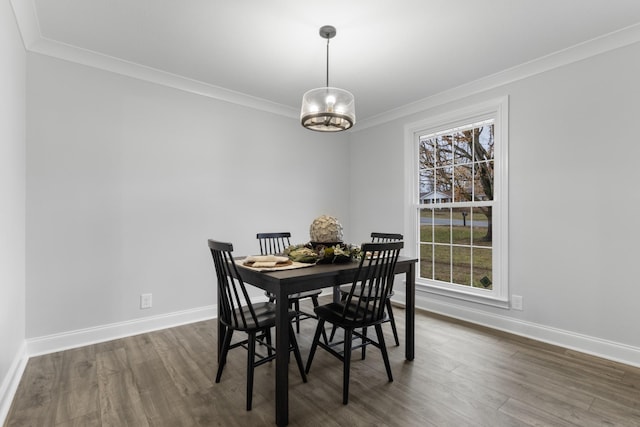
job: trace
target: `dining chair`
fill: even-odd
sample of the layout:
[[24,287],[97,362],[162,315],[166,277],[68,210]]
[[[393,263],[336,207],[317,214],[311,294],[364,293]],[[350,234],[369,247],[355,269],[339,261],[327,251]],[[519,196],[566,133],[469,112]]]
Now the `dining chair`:
[[[251,411],[254,368],[274,359],[275,355],[271,340],[271,328],[275,326],[276,320],[276,304],[269,302],[252,303],[243,280],[232,255],[233,244],[208,239],[208,245],[210,249],[214,263],[218,285],[219,315],[219,321],[224,327],[224,338],[218,361],[218,368],[215,382],[219,384],[229,350],[242,346],[248,349],[247,367],[246,409]],[[289,323],[289,351],[294,353],[303,382],[307,382],[298,346],[291,323]],[[247,339],[231,344],[232,338],[235,331],[247,333]],[[256,343],[267,346],[267,355],[263,356],[256,352]],[[289,310],[289,315],[292,319],[296,314],[294,310]]]
[[[309,373],[315,353],[318,347],[322,348],[343,362],[343,404],[348,404],[351,355],[352,349],[355,348],[353,337],[357,335],[362,341],[362,345],[373,345],[381,350],[389,382],[393,381],[392,373],[382,330],[382,324],[386,318],[385,302],[393,288],[395,266],[404,243],[400,242],[366,243],[362,245],[363,254],[355,277],[346,298],[342,301],[318,306],[314,310],[318,318],[318,323],[308,357],[305,372]],[[321,333],[324,329],[325,321],[344,330],[344,338],[342,342],[320,341]],[[370,339],[356,330],[372,326],[376,329],[377,341]],[[367,369],[362,372],[376,372],[376,370]],[[342,351],[338,348],[342,344]]]
[[[399,339],[392,307],[391,298],[394,294],[391,290],[385,303],[388,317],[385,321],[390,323],[396,346],[400,346]],[[372,243],[390,242],[403,241],[403,234],[389,233],[372,232],[370,236],[372,240]],[[350,285],[344,285],[339,288],[342,301],[345,300],[350,290]],[[364,359],[366,355],[366,346],[362,346],[362,359]],[[336,329],[333,327],[330,338],[332,340],[335,334]],[[366,329],[364,329],[362,334],[366,336]]]
[[[286,248],[290,246],[291,232],[276,232],[274,233],[257,233],[256,237],[259,242],[261,255],[265,255],[274,254],[272,255],[282,254]],[[316,315],[300,310],[300,300],[306,298],[310,298],[314,307],[318,307],[318,297],[321,293],[321,290],[313,290],[293,294],[289,296],[290,303],[296,313],[294,320],[296,324],[296,331],[300,333],[300,321],[309,318],[316,318]],[[271,302],[275,302],[275,295],[269,292],[264,292]]]

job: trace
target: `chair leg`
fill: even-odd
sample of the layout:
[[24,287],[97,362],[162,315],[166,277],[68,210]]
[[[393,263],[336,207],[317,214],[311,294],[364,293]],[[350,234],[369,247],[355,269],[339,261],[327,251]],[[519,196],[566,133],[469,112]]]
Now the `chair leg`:
[[348,404],[349,394],[350,366],[351,357],[352,337],[352,329],[345,329],[343,363],[343,403],[344,405]]
[[362,342],[361,359],[364,360],[366,356],[366,350],[367,344],[366,340],[367,336],[367,327],[363,327],[362,331],[363,339],[362,337]]
[[264,331],[266,343],[267,343],[267,352],[269,357],[271,357],[273,353],[272,347],[271,330],[270,328],[269,328]]
[[[318,307],[319,304],[317,295],[312,295],[314,296],[311,296],[312,303],[314,308],[317,307]],[[322,332],[322,334],[325,344],[329,344],[329,340],[327,338],[326,332],[323,327]]]
[[218,359],[218,368],[215,382],[218,383],[220,382],[222,372],[224,367],[226,363],[227,354],[229,350],[231,339],[232,339],[233,331],[231,328],[226,328],[224,339],[222,346],[221,353]]
[[296,299],[294,303],[294,309],[296,313],[295,319],[296,325],[296,332],[299,333],[300,333],[300,304],[298,299]]
[[249,332],[248,342],[247,344],[248,348],[247,369],[247,379],[246,402],[246,410],[250,412],[252,405],[252,394],[254,371],[255,354],[256,338],[256,332]]
[[220,362],[221,358],[224,340],[224,339],[226,335],[227,328],[226,326],[221,323],[223,322],[218,321],[218,338],[222,337],[222,340],[218,339],[218,362]]
[[393,334],[395,341],[396,346],[400,345],[396,326],[395,319],[393,313],[391,301],[390,299],[387,299],[386,302],[387,315],[388,315],[391,325]]
[[290,344],[291,344],[297,364],[299,370],[304,383],[308,381],[305,373],[301,356],[293,328],[290,322],[289,324]]
[[332,329],[330,334],[329,341],[333,341],[337,327],[334,325],[332,325]]
[[[340,301],[346,301],[349,294],[346,294],[341,291],[339,287],[334,287],[334,293],[336,288],[337,290],[338,288],[338,292],[340,295]],[[331,329],[331,335],[329,335],[329,341],[333,341],[333,337],[335,336],[337,327],[335,326],[337,325],[333,325]],[[362,358],[364,359],[364,355]]]
[[321,332],[322,338],[323,336],[324,343],[328,345],[329,343],[329,341],[327,337],[325,329],[323,328]]
[[311,347],[309,353],[306,367],[305,371],[307,375],[310,370],[311,364],[316,351],[321,333],[324,328],[325,319],[319,319],[318,322]]
[[[333,341],[337,327],[334,325],[332,325],[332,328],[331,333],[329,339],[329,341]],[[340,300],[340,301],[344,301],[347,299],[348,295],[349,294],[341,293]]]
[[388,377],[390,383],[393,381],[393,378],[390,364],[387,351],[381,324],[376,324],[375,327],[378,339],[378,341],[384,362]]

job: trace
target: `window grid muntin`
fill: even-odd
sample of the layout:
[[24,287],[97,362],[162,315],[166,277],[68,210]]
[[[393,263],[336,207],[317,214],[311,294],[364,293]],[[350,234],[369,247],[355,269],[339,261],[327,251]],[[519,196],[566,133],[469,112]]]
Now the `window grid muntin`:
[[[493,244],[489,245],[476,244],[474,238],[477,229],[482,229],[482,227],[475,227],[474,208],[489,206],[493,206],[494,202],[488,203],[482,203],[466,202],[464,207],[468,207],[470,211],[469,216],[469,222],[470,244],[459,244],[454,242],[453,233],[453,209],[463,207],[455,203],[444,203],[435,207],[429,204],[420,204],[418,217],[422,218],[422,211],[431,211],[431,218],[430,229],[431,241],[422,240],[422,224],[421,219],[419,224],[420,234],[419,240],[420,252],[420,259],[419,278],[428,279],[453,285],[476,289],[480,291],[490,291],[491,289],[482,288],[478,286],[474,286],[475,281],[474,256],[476,250],[485,251],[489,250],[493,252]],[[451,281],[443,281],[435,278],[436,274],[436,247],[449,247],[449,278],[452,280],[454,276],[453,251],[454,248],[468,248],[471,252],[469,264],[470,276],[470,285],[461,284]],[[437,241],[435,230],[436,226],[435,211],[449,209],[449,242]],[[431,276],[427,277],[422,274],[422,249],[431,245]],[[489,278],[493,283],[494,279],[494,274],[493,270],[494,264],[492,255],[491,277]]]
[[[439,163],[437,159],[441,157],[439,153],[440,147],[449,145],[454,146],[452,137],[448,144],[443,144],[439,142],[438,138],[460,134],[465,131],[476,129],[482,127],[483,130],[480,135],[483,136],[485,129],[489,129],[495,145],[495,118],[491,118],[465,125],[443,130],[418,137],[418,149],[419,153],[426,154],[426,157],[433,157],[433,167],[423,168],[423,162],[418,159],[419,180],[418,191],[421,195],[423,189],[427,184],[427,192],[434,192],[434,194],[443,189],[442,187],[448,188],[451,198],[455,200],[453,184],[455,181],[455,170],[454,166],[472,164],[472,171],[471,175],[473,182],[471,186],[472,200],[476,200],[476,187],[475,182],[477,169],[480,164],[493,164],[495,168],[495,150],[491,150],[492,155],[489,159],[485,158],[477,158],[475,146],[475,133],[472,132],[471,147],[471,160],[466,162],[455,162],[456,156],[453,148],[450,155],[445,155],[445,162]],[[447,168],[452,168],[449,177],[448,184],[441,182],[439,178]],[[430,170],[435,179],[431,184],[425,183]],[[429,156],[428,146],[434,147],[432,156]],[[496,185],[494,175],[493,180],[493,185]],[[463,158],[461,155],[456,158]]]
[[[495,143],[495,117],[482,121],[417,137],[419,148],[427,151],[425,158],[429,158],[428,147],[434,147],[433,159],[433,167],[425,168],[419,158],[419,190],[420,194],[427,178],[431,180],[427,187],[435,197],[440,192],[450,194],[450,199],[443,201],[439,196],[436,208],[433,203],[418,203],[418,217],[420,260],[421,265],[424,246],[431,246],[431,277],[422,276],[422,264],[419,269],[419,277],[481,291],[491,291],[474,285],[475,264],[474,255],[476,250],[491,250],[491,282],[494,277],[495,260],[493,256],[493,246],[476,245],[474,239],[476,229],[474,217],[474,207],[493,207],[495,194],[491,194],[491,200],[478,200],[488,195],[482,188],[482,194],[477,194],[480,187],[478,169],[482,165],[495,167],[495,149],[492,148]],[[453,234],[453,208],[469,207],[470,211],[469,217],[470,245],[455,244]],[[454,248],[465,248],[470,251],[469,262],[469,284],[454,283]],[[435,231],[435,209],[449,209],[449,243],[438,242]],[[448,246],[449,281],[437,280],[436,251],[438,246]],[[456,173],[464,169],[455,170],[458,165],[462,168],[471,167],[470,201],[463,198],[461,192],[456,191]],[[486,132],[490,133],[489,142],[493,137],[493,144],[482,145],[490,156],[479,158],[476,152],[476,133],[472,130],[483,127],[478,136],[482,137]],[[455,144],[466,139],[461,137],[465,130],[471,130],[470,157],[456,156],[456,147],[467,143]],[[422,212],[426,209],[431,211],[431,241],[422,240]],[[436,151],[451,146],[450,153],[441,154]],[[495,177],[493,173],[491,185],[495,188]],[[441,180],[439,176],[448,176],[449,180]],[[439,159],[445,159],[444,164],[437,163]],[[438,138],[444,138],[445,142]]]

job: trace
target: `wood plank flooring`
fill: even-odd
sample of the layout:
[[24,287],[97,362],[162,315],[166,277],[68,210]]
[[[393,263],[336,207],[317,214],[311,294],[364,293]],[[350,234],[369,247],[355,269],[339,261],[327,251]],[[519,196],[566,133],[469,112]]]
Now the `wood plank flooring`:
[[[319,348],[306,384],[301,381],[294,362],[290,366],[290,426],[640,426],[640,369],[420,311],[416,320],[416,359],[412,362],[404,361],[404,343],[395,348],[388,323],[384,326],[395,382],[387,382],[384,366],[378,350],[371,346],[364,361],[355,353],[352,365],[350,402],[346,406],[341,403],[342,363]],[[29,360],[5,426],[58,426],[274,426],[274,386],[275,362],[256,368],[252,412],[245,409],[246,351],[240,348],[232,350],[220,384],[214,384],[216,367],[216,321],[206,321],[33,358]],[[314,320],[304,320],[298,338],[305,363],[315,324]],[[403,338],[404,309],[396,307],[394,311]]]

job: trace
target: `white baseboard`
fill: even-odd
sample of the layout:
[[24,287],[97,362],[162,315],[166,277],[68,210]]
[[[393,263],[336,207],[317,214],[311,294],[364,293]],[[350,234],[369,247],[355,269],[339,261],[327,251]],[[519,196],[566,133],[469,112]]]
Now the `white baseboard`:
[[26,342],[23,342],[14,359],[7,373],[0,386],[0,425],[4,425],[7,416],[20,381],[28,360],[26,348]]
[[[570,349],[599,357],[633,366],[640,367],[640,348],[624,344],[530,322],[524,321],[510,317],[496,314],[430,298],[427,293],[416,292],[416,307],[435,313],[476,324]],[[396,291],[397,301],[404,304],[404,289]]]
[[29,357],[60,351],[139,334],[214,318],[217,314],[216,306],[212,305],[183,311],[148,317],[94,327],[34,338],[27,339],[27,353]]

